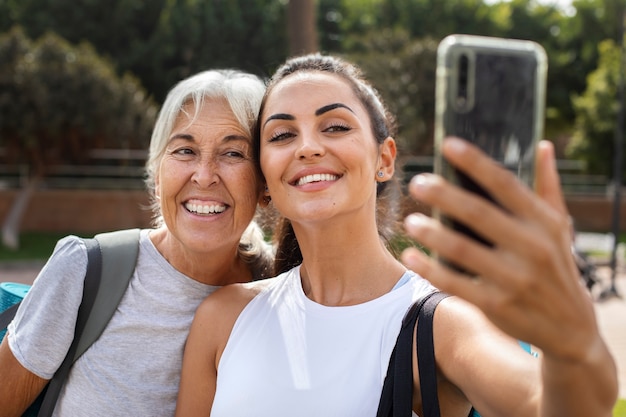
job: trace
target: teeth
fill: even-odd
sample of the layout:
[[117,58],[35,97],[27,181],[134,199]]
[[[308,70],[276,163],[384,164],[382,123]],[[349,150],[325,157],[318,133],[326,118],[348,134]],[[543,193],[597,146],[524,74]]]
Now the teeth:
[[297,181],[297,185],[302,185],[315,182],[326,181],[333,181],[339,178],[338,177],[337,175],[327,174],[314,174],[312,175],[308,175],[301,178]]
[[214,204],[209,205],[186,203],[185,206],[188,211],[199,214],[215,214],[220,213],[226,210],[226,206]]

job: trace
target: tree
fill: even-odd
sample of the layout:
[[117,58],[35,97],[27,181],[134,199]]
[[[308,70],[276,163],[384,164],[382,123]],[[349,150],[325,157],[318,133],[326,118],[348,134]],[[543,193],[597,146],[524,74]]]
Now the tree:
[[569,157],[585,161],[587,173],[602,174],[610,178],[613,174],[613,155],[617,116],[620,108],[617,96],[620,74],[624,76],[625,68],[621,48],[612,40],[606,40],[599,44],[599,64],[597,69],[588,75],[587,82],[587,88],[582,95],[576,96],[573,101],[576,114],[576,129],[567,151]]
[[[141,79],[143,85],[158,102],[162,101],[171,87],[180,80],[192,74],[209,68],[234,67],[260,75],[266,75],[288,55],[288,46],[285,2],[273,0],[155,0],[91,1],[77,2],[73,0],[0,0],[0,13],[5,10],[25,31],[28,36],[35,38],[48,31],[53,31],[72,43],[89,41],[100,55],[109,58],[118,74],[132,73]],[[0,15],[0,32],[9,29],[5,20]]]
[[316,12],[316,4],[315,0],[289,0],[288,7],[288,12],[289,54],[293,56],[308,53],[317,52],[319,48],[318,46]]
[[17,27],[0,38],[0,144],[5,151],[5,163],[29,166],[29,182],[22,190],[3,225],[3,242],[10,247],[18,245],[17,234],[20,219],[30,196],[51,165],[58,163],[77,163],[85,160],[89,150],[99,148],[145,149],[148,144],[157,109],[154,101],[147,96],[137,79],[129,75],[118,77],[110,63],[98,56],[87,42],[74,46],[53,33],[45,34],[34,42],[27,38],[21,29]]
[[379,92],[392,112],[396,115],[399,130],[397,140],[402,155],[432,155],[433,151],[434,111],[436,67],[436,51],[438,42],[432,39],[411,40],[407,32],[400,30],[385,30],[356,38],[351,41],[352,47],[348,57],[360,66],[374,86]]

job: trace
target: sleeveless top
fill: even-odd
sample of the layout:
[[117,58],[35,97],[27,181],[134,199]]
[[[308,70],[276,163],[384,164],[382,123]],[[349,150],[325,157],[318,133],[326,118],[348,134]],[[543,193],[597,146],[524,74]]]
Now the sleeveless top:
[[299,266],[273,279],[273,283],[256,296],[244,309],[236,321],[218,366],[217,385],[211,416],[215,417],[258,416],[323,416],[360,417],[375,416],[389,361],[404,315],[413,301],[435,290],[431,284],[411,271],[405,272],[395,289],[374,300],[351,306],[331,307],[318,304],[307,298],[302,289]]

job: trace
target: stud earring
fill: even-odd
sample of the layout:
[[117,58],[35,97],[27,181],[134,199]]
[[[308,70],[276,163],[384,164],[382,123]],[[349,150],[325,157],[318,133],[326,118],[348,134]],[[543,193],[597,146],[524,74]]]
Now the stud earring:
[[380,178],[382,178],[384,175],[383,171],[381,169],[379,172],[378,170],[377,176]]

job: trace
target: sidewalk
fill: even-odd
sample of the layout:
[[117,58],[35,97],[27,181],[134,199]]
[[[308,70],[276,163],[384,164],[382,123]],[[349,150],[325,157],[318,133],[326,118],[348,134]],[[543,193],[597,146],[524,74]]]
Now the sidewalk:
[[[620,394],[620,398],[626,399],[626,271],[619,271],[615,281],[618,295],[622,298],[612,297],[594,302],[596,312],[600,330],[616,360],[618,371]],[[0,264],[0,282],[9,281],[31,284],[43,264],[35,263],[12,263],[10,264]],[[610,268],[603,267],[598,269],[598,275],[602,280],[601,287],[594,289],[594,298],[597,299],[601,290],[609,287],[610,279]]]
[[[618,370],[619,386],[619,397],[626,400],[626,271],[619,269],[615,281],[617,292],[621,299],[614,296],[601,300],[595,301],[595,309],[601,333],[615,358]],[[607,267],[598,269],[598,274],[602,280],[602,287],[597,290],[609,288],[611,270]],[[594,291],[597,300],[599,291]]]

